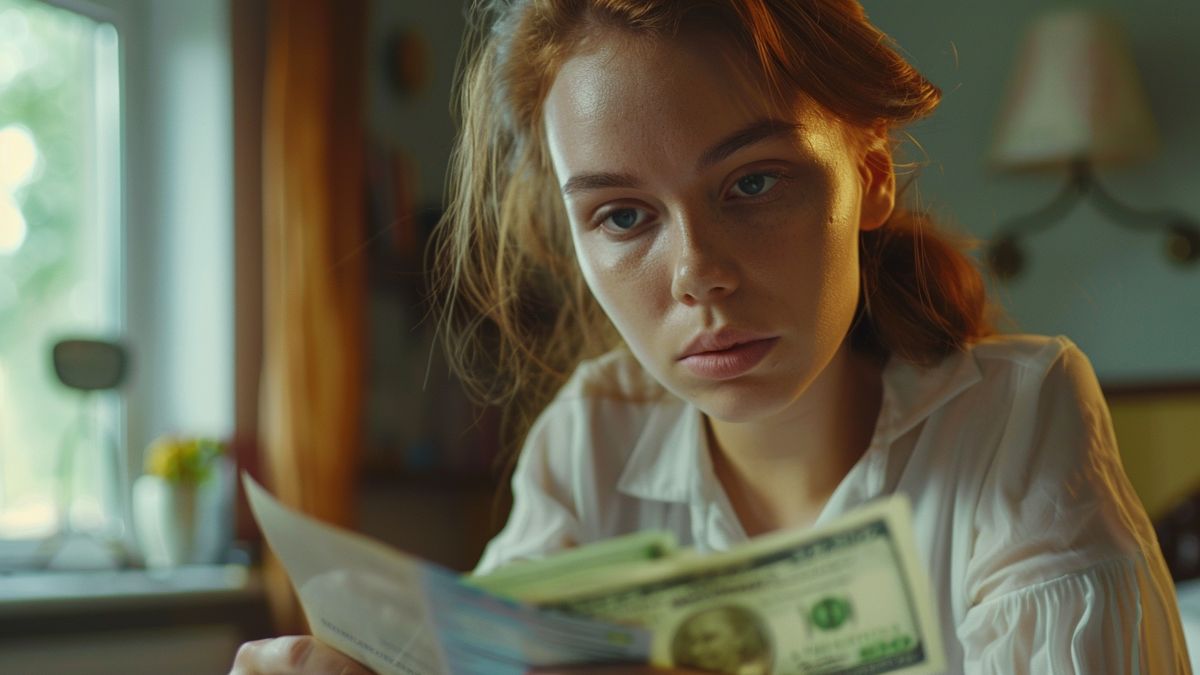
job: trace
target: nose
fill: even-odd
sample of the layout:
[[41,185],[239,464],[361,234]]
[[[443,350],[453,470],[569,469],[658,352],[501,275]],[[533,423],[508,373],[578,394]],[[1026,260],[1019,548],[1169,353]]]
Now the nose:
[[672,280],[672,294],[676,301],[689,306],[714,302],[730,295],[737,289],[739,277],[732,250],[719,234],[719,223],[711,220],[705,221],[690,218],[681,220],[676,229],[676,254]]

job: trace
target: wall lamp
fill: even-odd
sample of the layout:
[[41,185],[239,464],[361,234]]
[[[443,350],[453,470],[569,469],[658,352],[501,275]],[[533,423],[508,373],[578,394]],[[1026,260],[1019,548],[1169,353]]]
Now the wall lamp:
[[1050,171],[1067,173],[1066,183],[1047,205],[1003,223],[986,252],[986,262],[998,279],[1009,280],[1019,275],[1026,265],[1021,239],[1055,225],[1083,199],[1089,199],[1100,213],[1122,227],[1164,234],[1168,258],[1179,265],[1193,265],[1200,257],[1200,227],[1195,219],[1174,209],[1137,209],[1119,200],[1096,179],[1095,167],[1121,165],[1146,160],[1159,148],[1157,132],[1124,35],[1116,20],[1092,10],[1070,9],[1042,15],[1032,24],[1024,43],[1006,106],[1000,119],[991,161],[999,169],[1015,172]]

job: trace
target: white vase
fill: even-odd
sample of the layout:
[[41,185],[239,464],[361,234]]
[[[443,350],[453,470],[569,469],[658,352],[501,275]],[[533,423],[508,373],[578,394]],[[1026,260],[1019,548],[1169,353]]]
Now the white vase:
[[225,559],[233,537],[233,511],[235,466],[227,457],[220,457],[205,480],[197,486],[183,486],[152,475],[143,475],[134,482],[132,500],[133,523],[146,566],[159,568],[190,564],[215,564]]
[[147,568],[167,568],[196,562],[198,499],[199,490],[196,486],[174,483],[152,475],[143,475],[136,480],[133,487],[133,517],[137,535]]

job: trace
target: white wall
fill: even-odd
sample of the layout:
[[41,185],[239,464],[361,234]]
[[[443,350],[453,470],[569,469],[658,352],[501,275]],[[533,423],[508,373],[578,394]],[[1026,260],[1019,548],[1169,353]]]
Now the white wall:
[[[1194,38],[1200,26],[1200,3],[1193,0],[1096,0],[1071,3],[1025,0],[995,3],[926,0],[921,3],[869,0],[864,3],[874,23],[893,36],[917,67],[945,92],[940,112],[913,129],[931,160],[919,181],[921,200],[974,236],[989,237],[1005,219],[1035,209],[1050,199],[1065,177],[1054,175],[1015,176],[992,173],[984,162],[1025,27],[1040,10],[1069,4],[1107,8],[1123,21],[1164,143],[1160,155],[1143,165],[1101,171],[1101,179],[1119,198],[1137,207],[1175,207],[1200,220],[1200,67],[1200,42]],[[1054,229],[1031,237],[1027,242],[1028,268],[1019,278],[996,293],[1020,329],[1029,332],[1066,334],[1084,348],[1105,384],[1170,379],[1200,379],[1200,266],[1180,270],[1166,261],[1161,237],[1123,230],[1085,204]]]

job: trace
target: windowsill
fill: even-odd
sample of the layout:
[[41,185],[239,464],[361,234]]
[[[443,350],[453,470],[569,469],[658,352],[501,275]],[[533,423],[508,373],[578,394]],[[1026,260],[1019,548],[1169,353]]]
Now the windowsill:
[[170,604],[189,605],[199,603],[211,604],[261,595],[261,587],[256,572],[242,565],[195,565],[166,570],[43,571],[0,574],[0,619],[41,611],[91,611],[101,609]]
[[248,638],[268,633],[266,603],[259,572],[255,569],[240,565],[195,565],[166,570],[128,569],[124,570],[11,572],[0,574],[0,634],[7,638],[33,634],[85,632],[126,628],[223,624],[233,625]]

